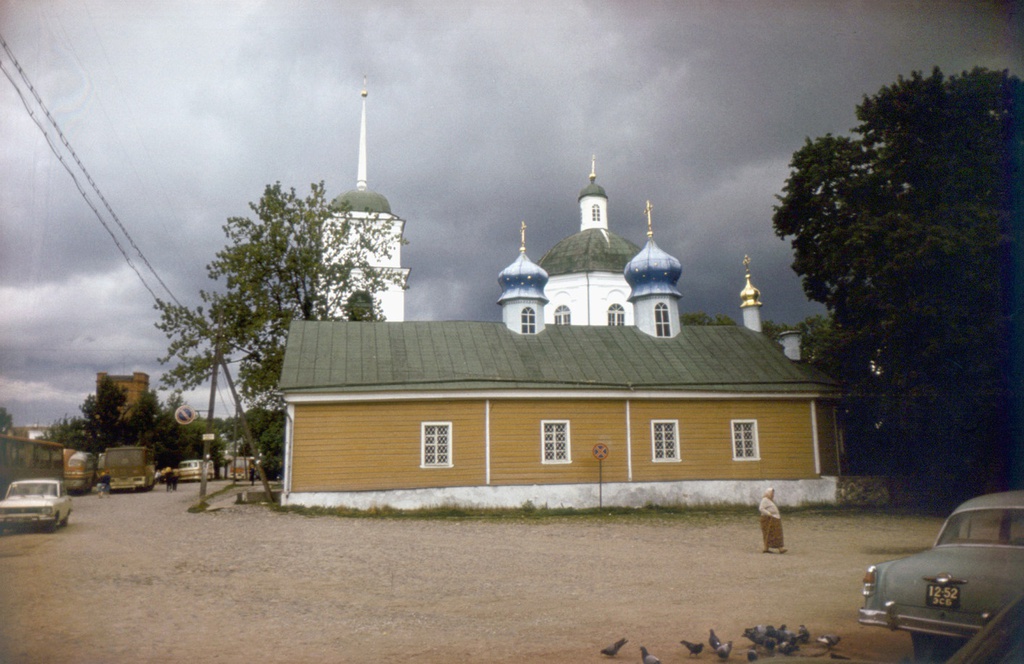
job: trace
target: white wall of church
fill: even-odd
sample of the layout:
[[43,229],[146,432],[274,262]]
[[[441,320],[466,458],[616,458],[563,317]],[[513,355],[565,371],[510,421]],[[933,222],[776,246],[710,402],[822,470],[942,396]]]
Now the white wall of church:
[[567,306],[571,313],[571,324],[576,325],[607,326],[608,322],[608,309],[613,304],[621,304],[625,313],[625,326],[634,325],[633,306],[627,299],[630,293],[629,287],[622,275],[611,273],[592,272],[590,273],[559,275],[550,278],[545,289],[549,302],[545,308],[545,322],[550,325],[555,323],[555,313],[559,306]]

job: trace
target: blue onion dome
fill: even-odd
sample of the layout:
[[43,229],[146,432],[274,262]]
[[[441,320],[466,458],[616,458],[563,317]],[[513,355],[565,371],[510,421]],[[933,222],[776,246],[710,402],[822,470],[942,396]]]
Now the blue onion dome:
[[507,300],[522,298],[537,300],[548,302],[544,290],[549,278],[547,272],[529,259],[524,251],[520,251],[519,257],[499,274],[498,282],[502,289],[502,294],[498,301],[499,304]]
[[646,245],[625,267],[624,276],[631,289],[630,302],[640,297],[657,294],[667,295],[677,298],[683,297],[676,286],[681,274],[681,264],[679,260],[659,248],[650,236]]
[[330,203],[330,210],[337,212],[344,210],[352,213],[391,214],[390,202],[381,194],[367,189],[353,189],[338,196]]

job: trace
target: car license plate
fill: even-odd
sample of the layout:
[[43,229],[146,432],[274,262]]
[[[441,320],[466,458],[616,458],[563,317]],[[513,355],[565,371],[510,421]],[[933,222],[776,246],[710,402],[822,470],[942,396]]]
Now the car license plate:
[[934,584],[927,584],[926,605],[930,607],[946,609],[959,609],[960,605],[960,595],[961,589],[957,586],[950,586]]

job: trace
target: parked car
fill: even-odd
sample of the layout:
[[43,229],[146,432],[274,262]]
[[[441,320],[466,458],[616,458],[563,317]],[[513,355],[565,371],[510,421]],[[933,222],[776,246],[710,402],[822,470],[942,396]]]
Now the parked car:
[[0,502],[0,529],[23,525],[44,525],[52,532],[59,526],[66,525],[72,510],[72,501],[66,490],[62,480],[50,479],[30,479],[13,482],[8,488],[5,499]]
[[[187,460],[179,463],[177,470],[178,479],[183,482],[192,481],[200,481],[202,476],[203,461],[199,460]],[[213,463],[205,463],[207,480],[212,480],[214,477]]]
[[980,496],[964,502],[950,514],[939,533],[933,548],[913,556],[870,566],[865,573],[863,591],[864,605],[859,612],[860,624],[910,631],[916,660],[944,661],[1024,591],[1024,490]]

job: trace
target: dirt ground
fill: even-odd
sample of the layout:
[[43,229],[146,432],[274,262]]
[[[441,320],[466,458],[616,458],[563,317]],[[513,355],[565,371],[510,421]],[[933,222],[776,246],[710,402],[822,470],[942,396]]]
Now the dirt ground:
[[[720,661],[707,651],[691,660],[679,640],[707,641],[709,628],[736,645],[731,661],[745,661],[744,627],[762,624],[806,625],[814,636],[830,632],[842,637],[834,653],[857,660],[897,663],[911,656],[910,635],[857,625],[862,570],[870,563],[907,555],[930,546],[942,522],[935,518],[858,514],[826,516],[783,511],[788,554],[761,554],[756,506],[748,517],[726,514],[694,519],[550,519],[525,521],[344,519],[281,513],[256,505],[235,505],[231,494],[215,500],[211,512],[188,513],[198,496],[198,484],[181,484],[177,492],[76,496],[69,526],[53,534],[30,532],[0,536],[0,663],[70,662],[418,662],[603,662],[599,650],[622,636],[630,639],[616,660],[638,662],[641,644],[664,662]],[[823,646],[812,643],[797,655],[828,658]],[[211,493],[227,485],[215,481]]]

